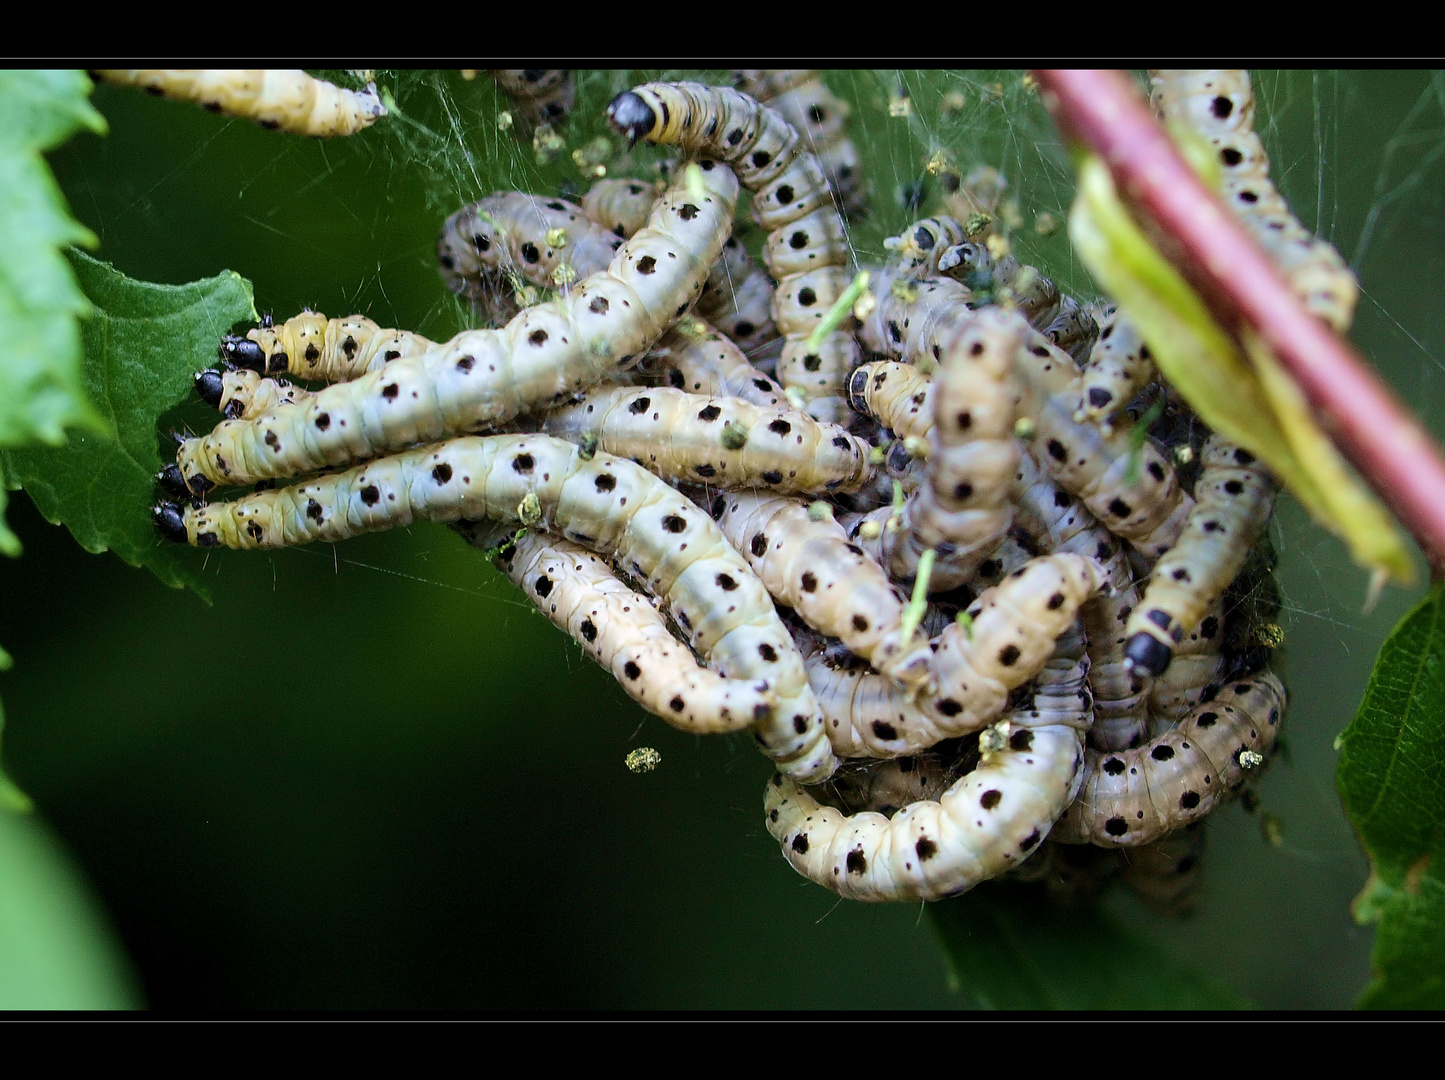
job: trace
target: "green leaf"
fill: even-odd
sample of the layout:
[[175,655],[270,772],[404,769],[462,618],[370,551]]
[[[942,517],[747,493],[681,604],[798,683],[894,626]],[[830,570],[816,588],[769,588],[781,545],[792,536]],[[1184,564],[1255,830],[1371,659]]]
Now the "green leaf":
[[97,426],[100,421],[85,399],[80,374],[81,348],[76,319],[89,309],[60,250],[72,244],[95,245],[95,235],[74,220],[42,154],[82,127],[104,133],[105,121],[87,101],[91,83],[81,72],[8,71],[0,75],[0,100],[7,102],[0,114],[0,323],[6,330],[6,350],[0,366],[0,446],[16,446],[38,441],[56,446],[64,441],[66,426]]
[[193,374],[213,363],[218,341],[236,322],[256,320],[250,283],[231,272],[177,287],[134,281],[107,265],[74,251],[71,258],[78,278],[96,310],[84,327],[84,385],[104,417],[101,432],[75,432],[65,447],[9,451],[3,455],[9,485],[24,487],[48,521],[65,524],[85,550],[96,553],[110,549],[133,566],[145,566],[172,587],[200,588],[197,551],[159,541],[151,520],[155,474],[162,466],[157,427],[158,417],[193,395]]
[[946,954],[951,988],[982,1008],[1047,1010],[1116,1009],[1243,1009],[1250,1004],[1197,969],[1172,957],[1166,950],[1124,928],[1098,909],[1061,909],[1036,890],[1011,885],[989,885],[930,906],[930,914]]
[[1445,842],[1445,628],[1445,583],[1437,583],[1431,593],[1397,625],[1382,647],[1356,717],[1341,737],[1337,782],[1345,809],[1373,864],[1371,878],[1354,904],[1357,921],[1379,923],[1373,960],[1375,978],[1358,1003],[1366,1008],[1445,1008],[1445,873],[1440,860]]
[[54,1010],[59,1009],[138,1009],[142,1004],[123,956],[82,878],[71,868],[68,857],[37,819],[0,813],[0,942],[0,1009]]

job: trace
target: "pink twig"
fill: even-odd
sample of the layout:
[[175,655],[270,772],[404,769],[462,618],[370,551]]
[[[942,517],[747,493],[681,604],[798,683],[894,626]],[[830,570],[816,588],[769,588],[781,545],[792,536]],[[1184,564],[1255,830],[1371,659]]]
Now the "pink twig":
[[1064,134],[1101,155],[1122,194],[1178,245],[1178,266],[1219,315],[1255,330],[1297,382],[1340,448],[1416,537],[1438,579],[1445,564],[1445,460],[1419,422],[1403,407],[1379,376],[1323,322],[1305,311],[1262,250],[1193,173],[1124,74],[1102,70],[1036,70],[1047,108]]

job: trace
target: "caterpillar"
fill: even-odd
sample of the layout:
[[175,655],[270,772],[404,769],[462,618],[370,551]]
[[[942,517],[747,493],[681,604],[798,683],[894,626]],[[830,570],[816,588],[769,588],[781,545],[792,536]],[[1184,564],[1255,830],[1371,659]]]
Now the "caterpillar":
[[203,547],[274,548],[319,540],[338,541],[360,533],[406,526],[418,518],[443,522],[466,519],[516,522],[556,533],[605,555],[667,605],[669,613],[717,675],[768,682],[776,696],[775,711],[752,730],[767,755],[804,784],[823,780],[836,767],[817,702],[807,683],[800,656],[761,582],[727,542],[710,517],[641,466],[599,451],[588,458],[574,445],[542,434],[455,438],[438,445],[388,457],[293,486],[257,493],[231,502],[196,505],[158,504],[154,519],[165,537]]
[[197,103],[210,111],[259,123],[263,127],[311,137],[343,136],[358,133],[387,112],[371,83],[363,91],[352,91],[315,78],[300,70],[236,70],[161,70],[98,70],[93,73],[105,81],[138,87],[154,95]]
[[521,122],[518,129],[527,134],[535,127],[558,124],[566,118],[572,107],[575,93],[575,81],[572,71],[563,69],[501,69],[488,72],[510,100]]
[[552,411],[541,422],[541,430],[577,443],[590,436],[602,450],[636,460],[664,478],[705,483],[724,489],[766,487],[774,491],[818,493],[855,490],[871,479],[867,444],[836,425],[821,423],[792,408],[762,408],[735,397],[706,397],[668,388],[600,388],[588,392],[578,402]]
[[855,411],[873,418],[882,426],[891,430],[899,439],[926,438],[933,428],[932,381],[928,375],[914,365],[888,361],[879,361],[861,365],[851,373],[848,383],[848,401]]
[[817,157],[844,213],[851,218],[861,217],[867,211],[868,195],[861,171],[858,151],[846,133],[849,107],[828,89],[818,72],[810,70],[742,70],[737,73],[735,85],[739,90],[778,111],[801,135],[805,144]]
[[784,390],[777,382],[752,365],[738,346],[728,337],[696,316],[685,316],[656,343],[639,365],[640,372],[662,379],[673,388],[707,396],[738,397],[756,406],[778,408],[789,406]]
[[1078,496],[1093,515],[1113,534],[1126,539],[1145,555],[1156,557],[1175,543],[1192,508],[1193,500],[1181,490],[1173,465],[1146,439],[1137,443],[1128,427],[1116,427],[1105,433],[1099,426],[1074,420],[1082,399],[1081,378],[1077,367],[1067,355],[1035,333],[1017,353],[1020,380],[1025,390],[1019,411],[1034,420],[1033,453],[1042,471],[1067,491]]
[[1100,312],[1098,336],[1083,368],[1083,399],[1077,419],[1098,421],[1107,431],[1109,418],[1119,409],[1128,404],[1145,385],[1155,378],[1156,369],[1150,352],[1131,323],[1111,304]]
[[[865,537],[860,523],[854,526],[855,539],[899,581],[912,581],[924,550],[934,550],[937,555],[930,587],[940,592],[964,583],[1004,536],[1013,520],[1012,485],[1020,457],[1014,434],[1014,405],[1018,395],[1012,376],[1021,320],[1000,309],[984,309],[954,329],[952,336],[933,348],[940,367],[932,397],[935,423],[930,433],[924,478],[905,505],[901,526],[891,531],[885,527],[873,538]],[[868,516],[874,520],[888,516],[886,508]]]
[[1225,70],[1160,70],[1151,72],[1152,96],[1156,110],[1167,120],[1178,122],[1204,137],[1215,150],[1224,173],[1222,196],[1242,223],[1270,255],[1308,311],[1322,318],[1340,334],[1349,329],[1358,297],[1358,285],[1338,252],[1327,242],[1314,236],[1297,220],[1269,178],[1269,159],[1253,127],[1255,103],[1247,71]]
[[265,377],[250,369],[219,370],[205,369],[194,377],[199,396],[229,419],[251,419],[279,408],[294,405],[310,397],[312,392],[287,381]]
[[645,224],[659,193],[653,185],[630,179],[609,177],[595,181],[584,196],[579,206],[590,220],[623,239],[629,238]]
[[309,380],[329,382],[347,381],[379,369],[397,359],[421,355],[435,346],[431,340],[409,331],[383,328],[366,316],[356,314],[330,320],[323,314],[307,310],[277,326],[268,318],[244,336],[229,335],[223,338],[220,348],[221,357],[228,365],[269,375],[282,373]]
[[1030,455],[1022,455],[1017,478],[1018,521],[1023,530],[1044,550],[1071,552],[1092,557],[1102,565],[1108,587],[1087,601],[1080,610],[1091,664],[1089,679],[1095,696],[1095,723],[1089,734],[1090,744],[1103,749],[1123,749],[1142,742],[1146,731],[1150,685],[1148,674],[1132,670],[1125,657],[1125,625],[1140,600],[1129,564],[1121,546],[1075,498],[1041,475]]
[[885,249],[895,252],[893,267],[911,278],[930,278],[940,275],[940,261],[945,255],[968,241],[968,234],[964,226],[955,219],[944,214],[915,221],[904,229],[898,236],[886,238],[884,242]]
[[739,240],[736,232],[724,245],[721,256],[713,266],[695,312],[725,334],[754,364],[775,358],[782,344],[772,311],[775,287],[767,272],[752,260]]
[[1014,710],[1000,723],[981,733],[979,764],[952,784],[938,799],[913,802],[890,817],[870,811],[845,816],[780,775],[775,775],[765,791],[766,825],[795,871],[845,897],[869,901],[929,900],[960,893],[1027,860],[1078,790],[1083,760],[1081,729],[1089,724],[1089,695],[1083,686],[1086,663],[1079,661],[1039,682],[1030,708]]
[[[776,113],[736,90],[692,84],[650,83],[619,95],[608,105],[608,118],[617,130],[633,139],[678,145],[684,152],[715,155],[737,168],[740,181],[753,193],[753,218],[772,235],[786,230],[786,239],[764,246],[768,261],[786,251],[786,260],[767,267],[779,284],[773,299],[773,320],[785,339],[778,365],[778,379],[785,387],[801,389],[812,415],[828,422],[842,422],[848,415],[843,393],[846,377],[859,359],[849,319],[811,349],[809,335],[850,284],[846,255],[829,239],[844,233],[823,169],[814,156],[801,148],[797,131]],[[819,209],[827,212],[820,217],[809,217]]]
[[[641,706],[679,730],[699,734],[735,731],[748,728],[773,712],[774,697],[768,683],[725,678],[698,665],[689,649],[672,636],[662,616],[647,599],[624,583],[602,558],[569,541],[528,531],[494,558],[495,563],[553,623],[570,635]],[[502,537],[493,523],[462,521],[453,526],[470,544],[492,550]]]
[[1275,743],[1287,696],[1277,676],[1267,673],[1220,688],[1215,696],[1200,703],[1177,726],[1138,748],[1116,753],[1086,750],[1083,783],[1076,802],[1066,810],[1055,825],[1055,838],[1066,843],[1092,843],[1100,846],[1133,847],[1146,844],[1207,815],[1224,794],[1242,786],[1246,770],[1262,761]]
[[416,356],[404,357],[356,379],[319,391],[303,405],[244,421],[224,421],[207,436],[183,441],[176,462],[190,489],[199,493],[216,484],[238,484],[303,473],[468,431],[486,430],[534,407],[555,405],[615,372],[630,368],[696,297],[730,227],[738,188],[731,169],[703,161],[698,169],[705,195],[690,196],[687,180],[679,180],[658,203],[648,226],[623,245],[607,271],[590,276],[559,300],[526,309],[502,329],[467,331]]
[[624,241],[588,217],[583,208],[561,199],[535,196],[513,191],[499,191],[467,205],[446,218],[437,242],[438,262],[449,289],[476,301],[489,302],[503,274],[511,272],[541,287],[559,287],[605,270]]
[[1207,610],[1203,618],[1185,633],[1176,648],[1173,661],[1164,672],[1151,681],[1149,693],[1149,735],[1153,737],[1175,725],[1222,681],[1222,648],[1226,630],[1221,602],[1216,600]]
[[1206,442],[1202,456],[1202,470],[1194,488],[1194,506],[1175,545],[1158,559],[1141,603],[1129,617],[1127,655],[1132,664],[1156,676],[1169,665],[1174,648],[1186,628],[1195,624],[1238,573],[1269,523],[1278,484],[1250,453],[1215,435]]
[[870,811],[890,816],[911,803],[940,798],[962,771],[956,767],[948,765],[943,755],[931,752],[893,759],[845,762],[826,785],[811,792],[819,800],[848,814]]
[[874,302],[873,309],[858,327],[858,337],[865,348],[882,356],[899,358],[905,363],[929,366],[936,361],[933,351],[954,325],[971,317],[970,302],[974,299],[971,290],[951,278],[929,278],[917,280],[901,267],[888,267],[871,275],[870,289]]
[[1049,658],[1057,637],[1072,625],[1080,605],[1103,585],[1102,571],[1094,561],[1070,553],[1035,558],[996,586],[983,592],[967,609],[968,628],[955,622],[929,644],[933,652],[929,684],[918,694],[899,687],[896,681],[870,671],[863,662],[835,656],[813,643],[805,647],[808,676],[826,715],[828,735],[839,757],[894,757],[917,752],[944,740],[973,732],[996,719],[1005,708],[1011,693],[1038,673]]
[[841,641],[846,648],[904,686],[916,688],[928,677],[931,656],[926,639],[911,642],[901,639],[904,599],[891,584],[882,568],[853,543],[831,517],[814,517],[805,505],[793,499],[761,494],[730,493],[723,498],[717,519],[724,536],[742,554],[770,592],[780,603],[792,608],[810,627]]

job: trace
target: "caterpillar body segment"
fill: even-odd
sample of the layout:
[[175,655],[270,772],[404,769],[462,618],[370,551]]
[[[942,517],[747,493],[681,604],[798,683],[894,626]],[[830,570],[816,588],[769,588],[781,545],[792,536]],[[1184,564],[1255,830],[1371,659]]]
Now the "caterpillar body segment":
[[136,86],[152,94],[197,103],[207,110],[259,123],[263,127],[311,137],[343,136],[358,133],[387,112],[372,83],[362,91],[352,91],[313,77],[300,70],[267,69],[263,70],[222,69],[208,70],[153,69],[149,70],[100,70],[93,73],[108,82]]
[[1194,502],[1180,487],[1173,465],[1146,439],[1136,444],[1128,427],[1119,426],[1106,433],[1095,424],[1074,420],[1082,401],[1082,381],[1077,367],[1069,356],[1035,333],[1017,353],[1019,375],[1024,391],[1020,412],[1034,420],[1033,454],[1042,471],[1064,489],[1079,497],[1092,514],[1111,532],[1127,540],[1146,556],[1156,557],[1176,543]]
[[591,221],[625,240],[646,224],[652,207],[660,193],[656,187],[638,180],[608,177],[595,181],[581,200],[581,209]]
[[713,266],[695,309],[696,314],[714,326],[738,346],[751,362],[760,363],[767,359],[775,360],[783,344],[774,322],[772,309],[775,287],[768,273],[751,259],[735,234],[724,244],[721,256]]
[[906,687],[918,688],[928,678],[931,655],[926,638],[903,642],[900,631],[905,601],[880,566],[849,540],[841,527],[830,517],[814,519],[805,504],[784,497],[747,493],[728,493],[717,521],[725,537],[742,553],[772,595],[820,633],[839,640],[847,649]]
[[1223,199],[1270,256],[1307,309],[1330,324],[1339,333],[1344,333],[1351,324],[1358,297],[1358,285],[1341,256],[1329,243],[1316,237],[1298,221],[1270,179],[1268,155],[1253,128],[1254,99],[1247,71],[1223,69],[1215,70],[1152,70],[1153,105],[1165,119],[1180,123],[1199,134],[1214,148],[1223,172]]
[[205,437],[187,440],[178,450],[177,463],[192,489],[300,474],[471,431],[486,430],[529,410],[552,406],[634,364],[695,299],[731,225],[738,185],[730,169],[703,161],[700,171],[707,193],[695,202],[686,181],[678,181],[657,204],[649,226],[626,242],[607,271],[590,276],[557,301],[528,308],[502,329],[467,331],[416,356],[403,357],[350,382],[320,390],[304,405],[243,421],[225,421]]
[[935,422],[929,433],[929,450],[922,481],[907,501],[898,528],[885,527],[870,539],[856,526],[856,538],[898,581],[913,581],[924,550],[937,553],[929,588],[941,592],[965,583],[1007,532],[1013,517],[1012,491],[1020,453],[1014,434],[1014,408],[1019,395],[1012,376],[1021,320],[997,309],[984,309],[954,327],[939,347],[939,369],[931,397]]
[[1056,696],[1059,700],[1038,705],[1037,713],[1066,723],[1039,723],[1037,715],[1015,728],[1016,712],[980,737],[982,753],[977,767],[956,780],[938,800],[913,802],[889,817],[871,811],[845,816],[781,776],[775,776],[764,794],[767,829],[781,844],[784,855],[799,873],[847,898],[874,901],[930,900],[962,892],[1027,860],[1079,789],[1083,759],[1081,728],[1087,728],[1087,691],[1081,692],[1085,662],[1075,662],[1054,687],[1042,678],[1034,697],[1036,705]]
[[575,78],[572,71],[564,69],[501,69],[488,72],[510,100],[520,121],[519,130],[524,134],[530,134],[533,129],[541,126],[558,124],[566,118],[572,107],[575,93]]
[[705,483],[724,489],[757,487],[779,492],[820,493],[855,490],[871,479],[867,444],[835,425],[821,423],[792,408],[764,408],[735,397],[708,397],[663,387],[625,388],[598,387],[578,401],[549,413],[540,423],[544,431],[577,443],[590,435],[604,451],[637,460],[665,478]]
[[900,687],[897,682],[870,670],[866,664],[815,645],[808,649],[807,672],[826,714],[828,735],[840,757],[894,757],[915,753],[947,739],[975,732],[998,718],[1008,704],[1010,694],[1039,673],[1054,651],[1057,638],[1073,624],[1081,604],[1103,584],[1102,571],[1092,560],[1069,554],[1038,557],[980,596],[968,607],[969,626],[952,623],[930,644],[934,650],[929,684],[917,694]]
[[1087,750],[1080,795],[1055,824],[1055,839],[1067,843],[1089,843],[1109,847],[1135,847],[1152,842],[1207,815],[1224,796],[1243,785],[1249,759],[1240,760],[1246,752],[1267,757],[1277,738],[1287,696],[1279,679],[1267,671],[1254,678],[1227,685],[1192,710],[1179,725],[1135,749],[1115,753]]
[[574,445],[542,434],[459,438],[283,488],[263,492],[230,502],[183,508],[164,503],[157,511],[158,522],[171,535],[202,547],[273,548],[321,540],[338,541],[359,533],[407,526],[415,520],[513,522],[552,532],[606,556],[666,604],[669,613],[717,675],[768,683],[776,696],[775,713],[754,727],[755,736],[779,767],[805,783],[823,780],[835,766],[817,702],[807,684],[800,657],[763,586],[706,513],[637,464],[600,452],[586,459]]
[[1140,598],[1123,545],[1097,522],[1080,501],[1043,476],[1030,456],[1022,455],[1017,483],[1018,521],[1023,530],[1044,550],[1070,552],[1095,558],[1104,569],[1107,587],[1089,599],[1081,608],[1081,619],[1088,643],[1087,649],[1091,664],[1090,683],[1094,692],[1094,725],[1089,735],[1091,745],[1104,749],[1123,749],[1140,744],[1146,736],[1151,680],[1146,672],[1133,670],[1125,655],[1126,623]]
[[1065,295],[1060,298],[1058,310],[1039,332],[1054,345],[1081,363],[1090,355],[1098,334],[1098,327],[1090,311],[1071,297]]
[[814,417],[840,423],[847,415],[843,382],[860,357],[849,317],[814,349],[808,339],[820,319],[851,282],[846,251],[834,242],[843,231],[835,208],[824,219],[809,215],[834,206],[826,175],[815,157],[800,145],[798,132],[775,112],[736,90],[692,84],[650,83],[616,97],[607,109],[614,127],[633,138],[679,146],[685,153],[718,156],[735,167],[743,184],[754,193],[753,218],[770,233],[787,232],[787,241],[766,248],[770,258],[788,252],[784,267],[809,266],[806,270],[785,273],[768,265],[778,283],[773,300],[774,323],[785,339],[778,367],[778,380],[786,387],[800,387]]
[[933,429],[932,379],[915,365],[886,361],[862,364],[851,373],[848,383],[848,399],[855,411],[871,417],[884,427],[890,429],[898,439],[926,438]]
[[624,240],[590,218],[583,208],[559,198],[541,197],[514,191],[498,191],[464,207],[445,219],[438,241],[438,261],[450,289],[469,298],[496,287],[504,274],[513,273],[526,282],[545,288],[562,287],[607,269]]
[[885,248],[894,252],[893,266],[910,278],[932,278],[940,275],[940,261],[949,253],[968,241],[967,231],[959,221],[945,214],[915,221],[905,228],[899,236],[886,238],[884,242]]
[[783,389],[776,381],[751,364],[739,347],[728,337],[696,316],[685,316],[656,343],[639,365],[639,371],[660,378],[669,386],[696,395],[740,398],[756,406],[767,408],[788,408],[789,404]]
[[1078,419],[1095,421],[1107,429],[1109,418],[1130,402],[1144,386],[1155,378],[1157,372],[1148,348],[1132,325],[1112,304],[1100,313],[1098,335],[1083,368],[1083,399]]
[[1164,914],[1175,916],[1187,914],[1197,901],[1201,880],[1200,861],[1204,846],[1204,822],[1197,822],[1168,834],[1153,842],[1125,850],[1121,873],[1124,883],[1150,907]]
[[845,214],[856,218],[867,212],[868,194],[862,178],[860,155],[846,132],[850,108],[828,88],[815,70],[745,70],[739,72],[738,89],[775,109],[800,133],[804,146],[815,154]]
[[[493,561],[553,623],[570,635],[639,704],[677,729],[701,735],[747,729],[772,712],[775,696],[767,682],[727,679],[698,665],[690,650],[670,633],[664,619],[648,599],[625,584],[602,558],[570,541],[530,532],[505,548]],[[472,545],[488,549],[509,535],[500,535],[493,523],[461,522],[455,528]]]
[[1194,504],[1177,543],[1161,556],[1152,573],[1143,598],[1129,618],[1127,652],[1130,663],[1154,675],[1168,667],[1174,648],[1187,628],[1196,624],[1239,572],[1268,525],[1279,483],[1250,453],[1215,435],[1204,445],[1202,469],[1194,488]]
[[383,328],[366,316],[354,315],[330,319],[323,314],[307,310],[277,326],[268,319],[242,337],[233,335],[223,338],[220,350],[222,359],[230,365],[268,375],[284,374],[312,381],[339,382],[351,380],[401,358],[421,355],[435,346],[431,340],[410,331]]

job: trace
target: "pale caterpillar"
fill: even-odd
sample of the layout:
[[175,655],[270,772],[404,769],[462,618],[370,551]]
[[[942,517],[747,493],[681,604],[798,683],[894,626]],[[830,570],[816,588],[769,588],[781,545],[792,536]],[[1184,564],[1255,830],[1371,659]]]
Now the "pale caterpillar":
[[105,81],[136,86],[154,95],[194,102],[213,112],[257,122],[264,127],[312,137],[344,136],[359,132],[387,113],[372,83],[361,91],[352,91],[315,78],[300,70],[266,69],[181,70],[161,69],[157,70],[100,70],[93,72]]
[[[555,625],[566,632],[643,707],[680,730],[700,734],[735,731],[748,728],[772,712],[775,698],[767,683],[725,678],[698,665],[690,650],[670,633],[663,617],[646,598],[624,583],[601,557],[569,541],[530,531],[504,547],[493,561]],[[500,540],[510,539],[510,533],[489,522],[461,522],[454,527],[470,544],[492,550]]]
[[816,70],[742,70],[738,74],[737,88],[778,111],[801,135],[807,148],[816,155],[845,214],[856,218],[867,212],[868,194],[862,178],[858,151],[846,133],[849,107],[828,89]]
[[1156,676],[1169,665],[1172,654],[1186,627],[1193,626],[1234,579],[1268,525],[1278,487],[1272,475],[1251,454],[1216,435],[1207,440],[1202,456],[1203,466],[1194,488],[1194,507],[1176,544],[1161,556],[1152,573],[1143,598],[1129,618],[1127,654],[1132,664]]
[[944,755],[930,751],[918,755],[892,759],[844,762],[826,785],[814,789],[809,793],[848,814],[870,811],[890,816],[911,803],[939,799],[963,770],[946,764]]
[[599,451],[587,457],[574,445],[542,434],[458,438],[286,487],[210,505],[159,504],[155,512],[158,528],[169,538],[203,547],[274,548],[321,540],[338,541],[360,533],[407,526],[417,519],[451,522],[464,519],[514,522],[556,533],[608,557],[667,606],[667,610],[717,675],[768,682],[776,696],[775,712],[753,729],[766,754],[802,783],[818,782],[831,774],[835,765],[818,704],[808,685],[800,657],[764,586],[727,542],[709,516],[641,466]]
[[[1122,877],[1126,885],[1150,907],[1165,914],[1176,916],[1186,914],[1193,906],[1200,888],[1200,861],[1204,844],[1204,822],[1200,820],[1150,843],[1121,852],[1124,857]],[[1062,851],[1098,849],[1062,847]]]
[[637,461],[666,479],[701,482],[727,490],[755,487],[786,493],[815,493],[856,490],[871,479],[867,444],[836,425],[822,423],[791,407],[764,408],[735,397],[708,397],[663,387],[598,387],[575,402],[552,411],[539,421],[541,430],[577,443],[591,437],[602,450]]
[[1092,557],[1103,567],[1108,587],[1082,605],[1081,613],[1091,665],[1089,678],[1095,697],[1095,723],[1089,734],[1090,744],[1103,749],[1123,749],[1143,741],[1146,730],[1150,681],[1147,674],[1130,670],[1125,654],[1125,623],[1140,600],[1122,544],[1098,523],[1083,504],[1042,475],[1028,454],[1021,457],[1017,482],[1018,522],[1040,548],[1050,551],[1065,551]]
[[1215,150],[1223,172],[1223,198],[1271,257],[1307,310],[1325,320],[1340,334],[1349,328],[1358,296],[1358,285],[1340,255],[1329,243],[1316,237],[1299,223],[1269,178],[1268,156],[1253,129],[1254,99],[1247,71],[1223,69],[1215,70],[1161,70],[1151,72],[1154,106],[1166,120],[1181,123],[1205,138]]
[[530,409],[552,406],[621,370],[627,370],[695,299],[731,225],[738,187],[730,168],[703,161],[694,173],[706,194],[695,198],[680,178],[655,207],[650,225],[626,242],[607,271],[586,278],[559,300],[526,309],[502,329],[466,331],[420,355],[400,358],[355,380],[320,390],[303,405],[244,421],[224,421],[207,436],[184,441],[176,458],[188,487],[200,493],[215,484],[238,484],[303,473],[470,431],[486,430]]
[[1002,714],[1012,692],[1035,676],[1049,659],[1057,637],[1073,624],[1080,605],[1103,585],[1102,571],[1093,560],[1067,553],[1034,558],[998,585],[983,592],[967,609],[967,625],[953,623],[929,645],[934,649],[930,684],[917,695],[899,687],[896,682],[813,643],[805,666],[827,718],[827,732],[839,756],[894,757],[916,752],[946,739],[976,731]]
[[491,301],[505,273],[512,272],[527,282],[546,288],[561,287],[606,269],[624,240],[588,217],[583,208],[561,199],[535,196],[515,191],[495,192],[458,210],[445,220],[437,242],[438,262],[450,290],[483,303]]
[[1083,368],[1083,398],[1079,419],[1091,419],[1106,425],[1109,417],[1130,402],[1145,385],[1154,379],[1156,371],[1151,354],[1133,326],[1112,304],[1103,309],[1100,316],[1098,336]]
[[1149,843],[1208,814],[1224,794],[1241,787],[1252,761],[1267,757],[1276,740],[1286,701],[1286,692],[1277,677],[1267,671],[1251,679],[1229,684],[1194,708],[1178,725],[1138,748],[1120,752],[1086,751],[1085,779],[1077,800],[1057,821],[1054,836],[1062,842],[1131,847]]
[[1076,661],[1064,671],[1052,670],[1038,682],[1029,708],[1015,710],[981,734],[979,764],[956,781],[936,800],[913,802],[890,817],[870,811],[845,816],[780,775],[772,778],[765,794],[765,819],[770,833],[780,842],[784,855],[799,873],[847,898],[870,901],[929,900],[960,893],[1025,861],[1078,791],[1083,759],[1082,732],[1090,723],[1089,696],[1084,686],[1085,661]]
[[872,273],[870,288],[874,301],[873,309],[858,327],[858,338],[867,349],[886,357],[897,357],[906,363],[924,366],[937,362],[933,350],[954,325],[971,317],[970,303],[974,294],[959,282],[948,278],[928,278],[916,280],[900,267],[889,267]]
[[884,242],[885,249],[895,252],[893,267],[913,278],[930,278],[940,275],[940,261],[947,253],[968,241],[968,234],[964,226],[952,217],[941,215],[918,220],[908,225],[898,236],[886,238]]
[[329,382],[349,381],[403,357],[417,356],[434,347],[433,341],[411,331],[383,328],[365,315],[352,315],[330,319],[323,314],[307,310],[276,326],[269,318],[243,336],[226,335],[219,349],[225,363],[264,374],[285,374],[309,380]]
[[933,428],[933,410],[931,401],[932,381],[928,375],[914,365],[890,361],[880,361],[861,365],[850,375],[848,383],[848,400],[855,410],[876,420],[900,439],[926,438]]
[[1111,532],[1126,539],[1147,556],[1157,556],[1176,542],[1194,502],[1180,487],[1173,466],[1147,439],[1136,442],[1129,427],[1115,427],[1106,433],[1095,424],[1074,420],[1082,399],[1082,380],[1071,358],[1036,334],[1031,334],[1017,354],[1020,380],[1025,390],[1020,412],[1034,421],[1033,454],[1042,471],[1063,488],[1080,497],[1092,514]]
[[265,377],[250,369],[217,370],[205,369],[194,377],[199,396],[229,419],[250,419],[281,407],[293,405],[310,397],[312,392],[287,381]]
[[786,388],[800,388],[814,417],[840,423],[849,415],[843,393],[847,375],[859,360],[849,318],[812,349],[808,337],[850,283],[846,254],[829,240],[844,231],[835,208],[819,219],[808,215],[834,205],[827,179],[816,158],[801,147],[798,133],[776,113],[736,90],[692,84],[651,83],[619,95],[608,105],[608,115],[615,128],[631,138],[678,145],[684,152],[717,155],[737,168],[741,182],[753,193],[753,218],[771,233],[786,232],[786,239],[765,247],[769,258],[786,250],[788,267],[809,266],[807,270],[782,272],[768,264],[778,282],[773,301],[774,321],[785,339],[777,377]]
[[804,622],[825,635],[839,639],[846,648],[907,687],[918,687],[928,676],[931,656],[926,638],[906,642],[900,637],[904,600],[880,566],[855,545],[831,516],[815,517],[802,502],[772,495],[731,493],[722,498],[718,522],[726,539],[742,554],[770,592],[781,603],[793,609]]
[[575,90],[575,81],[572,71],[563,69],[502,69],[489,72],[499,88],[507,95],[516,111],[520,132],[527,133],[538,126],[556,124],[565,119],[572,107]]
[[773,317],[774,284],[766,271],[751,259],[737,237],[737,228],[723,247],[721,255],[710,271],[707,282],[694,312],[724,333],[754,364],[775,358],[783,343]]
[[[935,418],[922,480],[903,508],[901,524],[891,530],[885,526],[873,537],[866,536],[860,524],[853,527],[854,538],[899,581],[912,581],[924,550],[937,553],[930,584],[932,591],[943,591],[964,583],[1007,531],[1013,519],[1012,486],[1019,459],[1019,446],[1014,436],[1016,389],[1012,376],[1022,321],[999,309],[983,309],[955,329],[936,354],[939,366],[931,399]],[[887,507],[869,514],[868,520],[881,521],[891,515]]]
[[694,394],[737,397],[758,406],[779,408],[789,406],[784,390],[777,382],[752,365],[738,346],[728,337],[695,315],[684,317],[655,344],[638,366],[639,372],[660,378],[674,388]]

